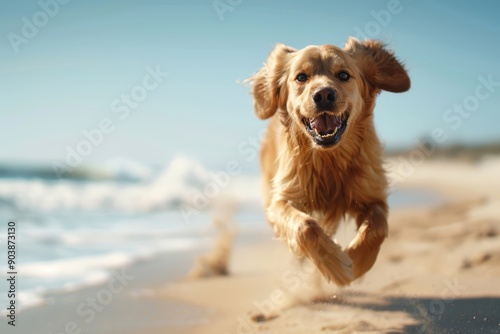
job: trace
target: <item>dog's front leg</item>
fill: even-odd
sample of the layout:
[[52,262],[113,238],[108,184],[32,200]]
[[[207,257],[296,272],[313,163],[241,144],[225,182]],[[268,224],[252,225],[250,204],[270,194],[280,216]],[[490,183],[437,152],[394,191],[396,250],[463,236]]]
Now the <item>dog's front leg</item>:
[[312,217],[294,207],[290,201],[286,200],[273,200],[268,208],[267,213],[268,218],[273,227],[274,232],[276,237],[286,240],[291,250],[298,256],[307,256],[316,266],[328,281],[334,281],[337,285],[341,286],[349,284],[353,280],[352,262],[348,255],[334,242],[325,233]]
[[382,243],[388,235],[387,212],[387,208],[385,204],[374,204],[367,205],[365,210],[356,213],[356,222],[358,229],[357,235],[351,242],[346,251],[353,262],[354,279],[358,278],[368,271],[374,265]]

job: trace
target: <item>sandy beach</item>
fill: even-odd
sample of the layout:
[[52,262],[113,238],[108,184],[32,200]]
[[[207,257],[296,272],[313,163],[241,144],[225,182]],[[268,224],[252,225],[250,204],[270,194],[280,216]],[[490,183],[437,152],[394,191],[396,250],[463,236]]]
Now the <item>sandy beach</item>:
[[[166,284],[158,290],[155,298],[182,302],[207,310],[205,323],[174,331],[160,331],[156,333],[325,333],[499,333],[500,327],[500,244],[498,212],[500,205],[500,180],[496,175],[500,165],[500,160],[488,158],[474,164],[462,162],[440,161],[425,162],[394,185],[396,189],[401,188],[431,189],[442,195],[445,200],[435,205],[404,207],[392,211],[390,217],[390,236],[384,245],[374,268],[365,276],[343,289],[323,283],[307,263],[300,265],[294,261],[287,249],[263,229],[261,242],[235,249],[230,264],[230,275]],[[347,242],[352,234],[352,224],[347,223],[338,230],[337,237],[341,243]],[[400,166],[398,159],[390,161],[393,179]]]

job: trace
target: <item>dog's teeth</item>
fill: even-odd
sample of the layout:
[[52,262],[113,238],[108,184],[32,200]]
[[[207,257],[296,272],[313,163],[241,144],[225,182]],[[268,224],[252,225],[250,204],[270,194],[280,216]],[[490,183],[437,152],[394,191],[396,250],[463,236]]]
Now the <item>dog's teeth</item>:
[[335,128],[333,132],[328,134],[323,135],[321,134],[315,129],[315,133],[319,136],[323,138],[329,138],[335,135],[338,129],[339,128]]

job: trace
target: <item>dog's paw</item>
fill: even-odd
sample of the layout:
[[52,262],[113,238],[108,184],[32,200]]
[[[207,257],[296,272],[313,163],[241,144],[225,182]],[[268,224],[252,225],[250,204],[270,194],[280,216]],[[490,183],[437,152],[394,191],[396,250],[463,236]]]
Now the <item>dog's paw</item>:
[[352,260],[353,264],[353,268],[354,280],[360,277],[370,270],[376,261],[380,248],[380,246],[385,238],[384,234],[377,235],[373,233],[369,234],[368,224],[363,224],[358,231],[358,233],[345,251]]
[[361,248],[349,248],[345,251],[352,260],[353,264],[353,279],[356,279],[362,276],[369,270],[370,270],[376,261],[378,253],[380,248],[376,246],[376,248],[367,249]]
[[324,232],[314,220],[307,220],[299,226],[296,240],[302,253],[308,256],[328,281],[332,281],[341,286],[347,285],[353,280],[352,259],[329,237]]
[[330,239],[327,240],[330,242],[320,245],[318,254],[314,257],[310,258],[326,279],[334,282],[339,286],[345,286],[350,284],[354,278],[353,263],[348,254],[343,251],[340,247]]

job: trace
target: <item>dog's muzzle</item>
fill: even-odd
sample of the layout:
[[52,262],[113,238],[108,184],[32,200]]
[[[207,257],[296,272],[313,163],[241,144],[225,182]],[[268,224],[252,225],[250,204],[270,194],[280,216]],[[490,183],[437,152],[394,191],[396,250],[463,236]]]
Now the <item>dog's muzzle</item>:
[[303,118],[303,122],[307,131],[312,137],[313,141],[320,146],[327,147],[337,144],[340,140],[342,135],[347,127],[347,124],[350,112],[346,111],[340,115],[336,115],[325,112],[313,118]]

